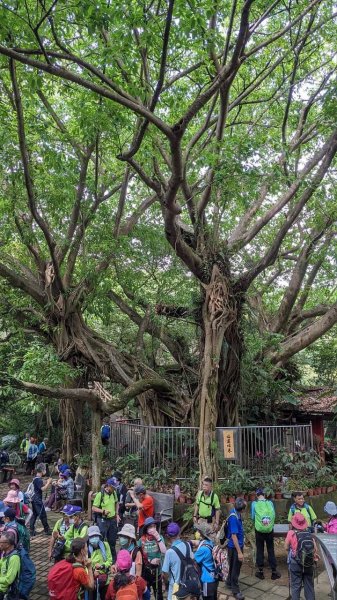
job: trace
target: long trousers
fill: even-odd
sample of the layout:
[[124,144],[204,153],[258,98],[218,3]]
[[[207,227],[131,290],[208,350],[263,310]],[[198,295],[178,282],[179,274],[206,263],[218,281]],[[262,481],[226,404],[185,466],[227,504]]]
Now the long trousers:
[[160,572],[158,572],[151,575],[147,572],[145,578],[146,580],[148,589],[151,590],[151,587],[153,590],[154,598],[157,600],[163,600],[162,580],[162,576]]
[[117,527],[117,518],[107,518],[97,517],[97,523],[104,540],[108,542],[111,550],[113,563],[114,564],[116,560],[116,544],[118,528]]
[[242,564],[239,560],[236,548],[228,548],[229,573],[227,578],[226,583],[232,590],[233,594],[236,594],[240,592],[239,581],[239,577]]
[[36,521],[39,517],[43,525],[45,532],[49,532],[49,527],[46,513],[45,508],[42,501],[38,501],[38,502],[33,500],[32,502],[32,506],[33,514],[30,520],[30,533],[34,535],[35,531],[35,527]]
[[271,570],[275,571],[277,566],[276,561],[274,549],[274,536],[273,531],[266,533],[260,532],[255,530],[256,550],[256,566],[261,569],[264,567],[264,545],[266,545],[268,560]]
[[301,589],[303,584],[305,600],[315,600],[314,583],[314,573],[313,568],[304,571],[301,565],[296,562],[298,561],[291,559],[289,566],[290,587],[291,591],[291,600],[300,600]]

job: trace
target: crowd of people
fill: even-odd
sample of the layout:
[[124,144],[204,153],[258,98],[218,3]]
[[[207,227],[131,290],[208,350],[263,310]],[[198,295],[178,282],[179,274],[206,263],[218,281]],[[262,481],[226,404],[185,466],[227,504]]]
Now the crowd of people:
[[[30,589],[22,583],[25,574],[33,586],[35,578],[34,566],[29,558],[30,538],[36,535],[36,521],[40,519],[46,536],[50,536],[48,558],[53,564],[48,575],[49,596],[55,600],[76,600],[85,592],[89,600],[149,600],[152,594],[156,600],[163,600],[166,585],[168,600],[192,599],[216,600],[219,581],[224,581],[229,593],[238,600],[244,599],[239,580],[244,557],[245,536],[243,515],[247,505],[242,497],[237,498],[226,519],[222,523],[219,498],[212,488],[212,480],[206,476],[196,497],[193,516],[194,539],[182,539],[179,523],[168,523],[164,536],[156,517],[154,499],[138,477],[129,490],[123,482],[121,471],[114,471],[93,499],[91,523],[86,520],[83,507],[72,502],[76,485],[70,468],[61,458],[55,466],[57,472],[54,479],[46,476],[46,464],[40,463],[35,467],[33,479],[25,491],[21,489],[20,482],[16,477],[9,482],[7,492],[0,504],[0,600],[28,600]],[[332,502],[327,502],[324,509],[329,518],[326,524],[319,523],[312,507],[306,503],[302,493],[296,493],[288,514],[289,528],[285,541],[290,582],[290,596],[292,600],[299,600],[302,586],[306,600],[314,600],[314,571],[319,556],[312,533],[317,526],[329,533],[337,533],[337,506]],[[252,502],[250,516],[254,525],[256,548],[256,577],[263,580],[266,575],[264,554],[266,549],[272,581],[280,577],[274,547],[275,508],[273,503],[260,487],[256,492],[256,500]],[[48,510],[60,509],[60,517],[51,530],[48,521]]]

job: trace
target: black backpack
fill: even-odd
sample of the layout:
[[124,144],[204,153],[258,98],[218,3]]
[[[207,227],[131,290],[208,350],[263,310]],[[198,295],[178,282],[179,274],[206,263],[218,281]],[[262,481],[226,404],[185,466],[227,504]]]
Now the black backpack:
[[201,589],[200,578],[198,570],[191,556],[191,551],[190,546],[187,542],[183,542],[186,548],[186,556],[175,546],[172,547],[172,549],[178,556],[180,560],[180,579],[179,583],[185,585],[193,581],[198,587],[200,596],[202,591]]
[[308,571],[313,569],[314,565],[315,548],[312,533],[306,531],[302,532],[296,532],[297,544],[297,550],[295,559],[302,567],[303,571]]

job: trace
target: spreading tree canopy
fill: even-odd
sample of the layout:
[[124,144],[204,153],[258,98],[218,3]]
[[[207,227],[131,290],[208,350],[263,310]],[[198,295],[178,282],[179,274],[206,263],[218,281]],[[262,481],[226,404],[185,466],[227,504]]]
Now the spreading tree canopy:
[[[292,357],[326,333],[337,321],[337,302],[330,283],[335,279],[336,238],[335,155],[337,150],[336,95],[335,1],[329,0],[172,0],[113,2],[102,0],[1,2],[0,25],[1,130],[1,197],[0,281],[4,323],[11,320],[53,345],[60,359],[73,366],[77,387],[52,389],[41,382],[28,384],[35,393],[88,400],[94,407],[103,408],[101,399],[86,383],[102,379],[118,386],[109,408],[117,409],[136,396],[149,423],[183,422],[191,413],[200,427],[200,464],[202,473],[213,469],[213,436],[216,425],[237,423],[245,311],[248,305],[266,342],[256,358],[270,361],[276,373],[285,368]],[[150,338],[154,352],[144,349]],[[180,319],[189,322],[183,333]]]

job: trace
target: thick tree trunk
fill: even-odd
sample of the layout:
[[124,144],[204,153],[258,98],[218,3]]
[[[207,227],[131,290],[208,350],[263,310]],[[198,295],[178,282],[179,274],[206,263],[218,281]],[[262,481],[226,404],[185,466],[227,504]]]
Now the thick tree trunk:
[[214,264],[210,282],[206,289],[202,312],[203,338],[203,356],[200,371],[199,432],[199,457],[200,477],[207,475],[216,477],[217,473],[216,438],[216,428],[218,417],[218,405],[219,365],[225,332],[238,317],[229,279],[222,275],[218,266]]
[[222,347],[220,361],[218,391],[217,395],[218,417],[217,426],[221,427],[232,426],[237,426],[239,423],[239,416],[238,412],[239,404],[239,395],[241,379],[241,364],[243,349],[243,343],[242,334],[240,326],[240,304],[237,300],[238,312],[237,317],[226,330]]
[[66,462],[68,463],[72,461],[75,454],[79,453],[81,439],[82,425],[83,407],[79,401],[66,399],[68,400],[60,400],[60,410],[62,430],[63,434],[62,441],[62,454]]
[[101,447],[101,438],[100,433],[102,422],[102,416],[101,411],[92,409],[91,410],[91,431],[92,453],[92,490],[95,492],[99,491],[101,486],[101,455],[100,451]]

